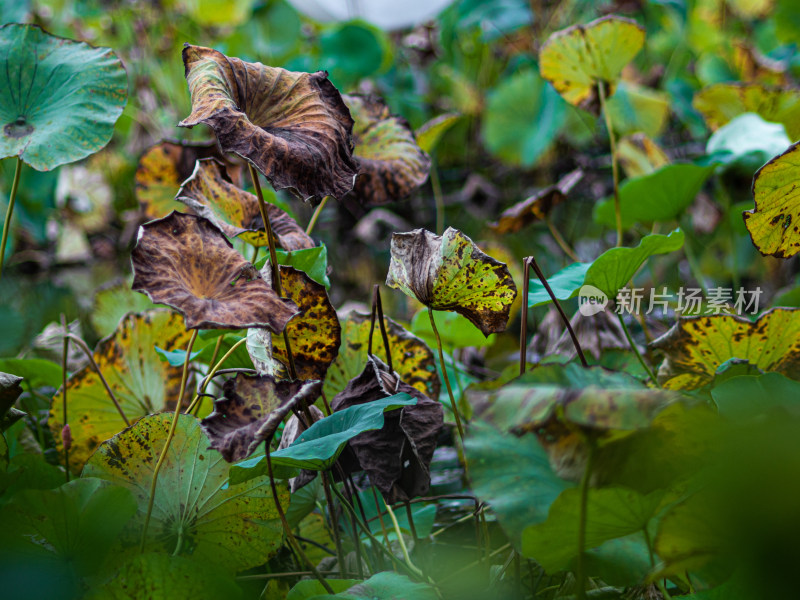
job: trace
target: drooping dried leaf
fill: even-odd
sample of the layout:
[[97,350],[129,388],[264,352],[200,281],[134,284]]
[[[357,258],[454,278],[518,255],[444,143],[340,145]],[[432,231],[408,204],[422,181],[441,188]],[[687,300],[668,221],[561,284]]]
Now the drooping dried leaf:
[[800,192],[796,183],[800,177],[800,142],[789,147],[786,151],[770,160],[756,172],[753,183],[754,208],[743,213],[744,221],[753,243],[762,254],[783,258],[789,258],[800,252]]
[[652,347],[664,353],[665,359],[658,371],[658,379],[662,387],[670,389],[694,389],[702,387],[712,381],[718,367],[730,359],[736,358],[744,360],[765,372],[773,370],[793,379],[800,379],[800,309],[789,309],[777,308],[764,313],[754,322],[734,315],[719,315],[681,318],[668,332],[651,343]]
[[597,85],[602,84],[608,97],[613,94],[623,68],[635,57],[644,45],[645,35],[644,29],[633,20],[614,15],[610,15],[583,25],[572,26],[552,34],[542,46],[539,55],[541,73],[569,103],[599,115],[600,107]]
[[302,409],[315,401],[321,389],[321,381],[278,381],[268,376],[238,374],[234,379],[227,380],[223,386],[224,397],[214,401],[214,411],[200,423],[211,442],[211,447],[221,452],[226,461],[231,462],[242,460],[254,452],[260,443],[270,440],[278,427],[290,412]]
[[556,184],[545,188],[529,198],[512,206],[501,213],[498,221],[489,224],[489,227],[499,234],[515,233],[533,222],[545,219],[553,208],[567,199],[567,195],[583,176],[582,170],[577,169],[562,177]]
[[402,501],[425,494],[431,485],[429,468],[436,445],[438,434],[443,425],[443,407],[400,379],[398,374],[390,371],[387,365],[372,355],[361,374],[349,382],[346,388],[331,401],[334,413],[350,407],[371,402],[404,392],[417,399],[417,404],[385,413],[383,429],[362,432],[348,442],[360,469],[367,473],[371,482],[382,494],[387,503]]
[[344,95],[343,98],[354,119],[353,137],[355,145],[354,156],[360,170],[353,193],[362,206],[375,206],[405,198],[427,180],[431,162],[429,156],[418,146],[413,132],[406,120],[399,116],[391,114],[389,108],[382,99],[373,95]]
[[400,290],[436,310],[451,310],[463,315],[486,335],[503,331],[507,324],[510,308],[517,294],[516,287],[506,265],[483,253],[472,240],[459,231],[449,227],[441,237],[423,229],[402,233],[393,233],[391,243],[391,261],[385,285]]
[[236,251],[221,232],[208,219],[174,212],[167,217],[147,223],[141,227],[138,242],[131,255],[134,273],[133,289],[146,293],[154,303],[170,305],[184,315],[187,329],[200,328],[206,329],[264,327],[280,333],[292,317],[298,313],[293,302],[279,298],[254,267]]
[[[384,320],[392,358],[392,367],[400,376],[403,381],[431,398],[439,398],[440,382],[435,366],[434,353],[423,340],[407,330],[390,318],[385,316]],[[342,346],[337,357],[328,370],[323,388],[327,398],[332,398],[344,389],[349,381],[361,373],[368,358],[368,345],[370,329],[370,315],[353,311],[347,315],[342,327]],[[388,362],[377,320],[373,337],[372,353],[384,362]]]
[[765,121],[783,124],[791,140],[795,141],[800,139],[800,90],[791,88],[769,86],[758,83],[733,82],[712,84],[695,94],[693,105],[704,117],[708,126],[714,131],[741,114],[750,112],[759,114]]
[[[330,364],[336,359],[341,342],[341,329],[336,312],[330,301],[325,287],[309,278],[305,273],[292,267],[280,265],[282,292],[299,307],[301,314],[292,320],[285,328],[289,338],[298,378],[302,380],[323,380]],[[288,356],[283,336],[272,336],[273,356],[288,368]]]
[[182,212],[190,212],[185,205],[175,200],[175,196],[178,192],[182,182],[191,175],[197,160],[205,158],[215,158],[224,162],[228,174],[234,182],[239,182],[241,178],[241,167],[226,160],[220,152],[216,142],[193,143],[164,140],[146,149],[140,157],[135,176],[135,194],[144,216],[148,219],[162,218],[174,210]]
[[304,198],[331,196],[339,198],[352,189],[358,169],[352,157],[352,137],[353,120],[337,89],[330,83],[325,72],[299,73],[228,57],[213,49],[186,44],[182,52],[187,81],[192,97],[192,113],[178,125],[188,128],[204,122],[213,129],[224,151],[238,154],[256,166],[276,189],[291,188]]
[[[214,159],[197,160],[193,173],[181,186],[176,199],[190,207],[193,212],[209,220],[229,237],[237,237],[256,247],[269,246],[257,197],[241,189],[228,180],[223,166]],[[277,244],[289,251],[315,247],[314,241],[285,211],[270,203],[265,204]]]
[[[167,351],[185,349],[190,337],[180,315],[164,309],[155,309],[139,314],[129,314],[122,319],[113,334],[98,343],[93,356],[130,423],[148,414],[164,410],[173,410],[180,390],[182,368],[169,366],[155,351],[156,346]],[[108,396],[100,378],[91,366],[87,365],[72,375],[67,381],[68,413],[72,442],[69,459],[71,467],[76,473],[100,444],[122,430],[126,425]],[[48,423],[58,450],[63,455],[61,431],[64,424],[63,403],[63,390],[59,390],[52,402]],[[183,400],[187,405],[191,399],[192,387],[190,378]]]
[[[201,564],[211,563],[231,573],[261,565],[279,550],[283,534],[268,478],[257,476],[243,483],[227,486],[230,468],[219,453],[208,448],[208,441],[195,417],[181,413],[175,431],[175,435],[160,471],[144,550],[190,557]],[[150,487],[155,467],[175,416],[168,414],[147,416],[101,445],[86,465],[83,475],[100,478],[129,489],[138,502],[138,511],[121,534],[115,554],[120,561],[140,554],[139,544],[150,495]],[[287,507],[289,494],[282,482],[277,482],[280,503]]]

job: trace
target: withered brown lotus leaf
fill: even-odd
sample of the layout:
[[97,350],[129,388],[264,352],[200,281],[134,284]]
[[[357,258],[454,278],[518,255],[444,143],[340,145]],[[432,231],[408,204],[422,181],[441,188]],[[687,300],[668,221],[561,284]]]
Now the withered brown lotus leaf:
[[391,261],[386,282],[387,287],[398,289],[433,309],[454,311],[466,317],[486,335],[503,331],[507,324],[510,308],[517,294],[516,287],[506,265],[483,253],[472,240],[456,229],[448,228],[441,237],[423,229],[402,233],[393,233],[391,243]]
[[430,157],[418,146],[413,132],[406,120],[397,115],[393,115],[383,100],[375,95],[343,95],[344,99],[355,121],[353,136],[355,146],[354,153],[359,169],[359,173],[353,193],[360,204],[367,206],[379,205],[405,198],[426,181],[429,174],[431,162]]
[[213,129],[224,151],[236,153],[249,161],[261,171],[276,190],[290,188],[304,198],[331,196],[339,198],[351,190],[358,170],[352,156],[352,136],[353,120],[337,89],[330,83],[325,72],[301,73],[227,57],[216,50],[186,44],[182,54],[192,101],[192,113],[178,125],[188,128],[204,122]]
[[248,375],[239,373],[235,378],[227,380],[223,386],[223,397],[214,401],[214,412],[201,421],[201,426],[211,441],[211,447],[219,451],[228,462],[236,462],[252,454],[260,443],[269,440],[289,413],[294,410],[301,410],[315,401],[321,390],[321,381],[277,381],[270,376]]
[[[301,314],[292,320],[286,327],[286,332],[289,338],[298,378],[302,380],[323,379],[330,365],[337,357],[341,341],[341,329],[336,312],[329,299],[325,287],[309,278],[305,273],[289,266],[282,265],[280,269],[282,290],[285,296],[299,307]],[[273,350],[273,357],[288,367],[288,357],[283,336],[272,336]]]
[[563,177],[554,185],[549,186],[525,200],[516,204],[502,212],[497,222],[489,223],[489,227],[499,234],[515,233],[533,222],[545,219],[554,207],[566,200],[567,195],[583,176],[582,170],[576,169]]
[[350,440],[347,446],[352,450],[360,468],[368,474],[371,482],[383,495],[387,503],[403,501],[425,494],[431,485],[429,468],[436,445],[436,441],[443,424],[443,407],[400,379],[398,374],[389,370],[388,366],[375,356],[370,356],[362,373],[348,383],[347,387],[333,399],[331,404],[334,412],[404,392],[417,399],[416,405],[385,412],[383,429],[363,432]]
[[132,253],[134,277],[132,289],[146,293],[154,303],[169,305],[184,314],[187,329],[237,329],[251,327],[263,327],[281,333],[289,320],[299,312],[292,301],[279,298],[254,267],[234,249],[222,233],[208,220],[200,217],[174,212],[167,217],[149,222],[140,228],[138,242]]
[[174,210],[182,212],[190,212],[186,206],[175,200],[175,196],[184,180],[190,176],[198,159],[213,157],[224,162],[228,174],[233,182],[239,182],[241,178],[241,167],[225,160],[214,141],[199,143],[181,142],[169,140],[163,140],[146,149],[140,157],[135,176],[135,194],[144,216],[149,219],[162,218]]
[[[239,188],[227,178],[223,165],[214,159],[203,159],[197,161],[190,177],[183,182],[176,199],[187,205],[197,214],[209,220],[223,231],[228,237],[237,237],[254,246],[263,247],[268,245],[267,239],[257,197]],[[289,251],[315,247],[315,243],[295,221],[286,212],[274,205],[267,203],[266,207],[278,245]]]

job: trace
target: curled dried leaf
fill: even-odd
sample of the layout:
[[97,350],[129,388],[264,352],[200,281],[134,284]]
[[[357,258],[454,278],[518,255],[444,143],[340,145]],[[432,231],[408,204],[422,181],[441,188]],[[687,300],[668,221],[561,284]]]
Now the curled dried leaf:
[[[183,182],[176,199],[187,205],[198,215],[208,219],[229,237],[238,237],[257,248],[269,245],[267,239],[257,197],[239,188],[228,179],[223,165],[214,159],[203,159],[197,161],[191,176]],[[295,221],[284,211],[272,204],[267,203],[266,207],[273,231],[278,245],[289,251],[315,247],[315,243]]]
[[146,293],[154,303],[169,305],[184,314],[187,329],[237,329],[251,327],[264,327],[280,333],[291,318],[297,314],[297,307],[292,301],[279,298],[255,268],[234,249],[222,233],[208,219],[174,212],[167,217],[147,223],[141,227],[137,244],[132,253],[134,276],[132,289]]
[[359,173],[353,193],[360,204],[367,206],[379,205],[405,198],[426,181],[430,170],[430,157],[418,146],[413,132],[406,120],[390,112],[389,108],[381,98],[373,95],[343,95],[344,99],[355,121],[353,135],[355,146],[354,153],[359,169]]
[[178,125],[188,128],[204,122],[213,129],[223,150],[240,155],[258,168],[276,189],[291,188],[304,198],[331,196],[339,198],[351,190],[358,170],[352,156],[352,137],[353,120],[337,89],[330,83],[325,72],[299,73],[225,56],[216,50],[187,44],[182,52],[187,81],[192,97],[192,113]]
[[451,310],[463,315],[486,335],[503,331],[507,324],[510,308],[517,294],[516,287],[506,265],[483,253],[473,241],[458,230],[449,227],[440,237],[422,228],[406,233],[394,233],[391,242],[391,261],[385,285],[400,290],[435,310]]
[[223,397],[214,401],[214,411],[200,423],[211,442],[211,447],[221,452],[227,462],[236,462],[250,456],[261,442],[270,440],[279,426],[290,412],[302,410],[316,400],[321,390],[321,381],[277,381],[269,376],[239,374],[233,379],[227,380],[223,386]]
[[500,217],[497,222],[492,223],[488,226],[499,234],[515,233],[533,222],[545,219],[554,207],[566,200],[567,195],[583,176],[583,170],[577,169],[562,177],[556,184],[545,188],[533,196],[512,206],[501,213]]

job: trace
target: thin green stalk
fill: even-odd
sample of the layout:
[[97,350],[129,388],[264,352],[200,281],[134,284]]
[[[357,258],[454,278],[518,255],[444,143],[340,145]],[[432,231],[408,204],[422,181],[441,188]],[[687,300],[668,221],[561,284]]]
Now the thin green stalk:
[[[272,275],[272,286],[274,290],[279,297],[283,297],[280,272],[280,268],[277,259],[275,239],[271,225],[271,223],[257,172],[252,164],[248,163],[249,170],[259,203],[259,206],[268,242]],[[297,380],[297,373],[290,342],[287,331],[284,328],[283,335],[286,349],[289,375],[293,380]]]
[[315,209],[309,222],[305,232],[308,236],[311,234],[320,216],[330,197],[326,195],[323,198],[320,203]]
[[617,316],[624,332],[627,340],[632,350],[640,363],[654,384],[658,385],[657,379],[653,371],[645,361],[638,349],[623,318],[621,313],[618,313]]
[[441,368],[443,377],[452,407],[456,422],[457,428],[461,442],[463,443],[465,435],[459,411],[454,396],[447,372],[441,339],[435,323],[433,311],[429,305],[428,312],[433,332],[437,341],[437,345]]
[[321,472],[323,486],[329,517],[330,531],[335,543],[337,559],[339,564],[339,570],[344,575],[346,566],[345,561],[345,557],[342,545],[335,508],[331,494],[331,483],[327,473]]
[[390,505],[388,503],[384,505],[391,520],[399,542],[404,559],[408,567],[412,569],[419,577],[424,578],[424,573],[417,567],[412,562],[396,517]]
[[[67,381],[68,377],[67,368],[67,364],[69,345],[69,331],[64,314],[61,314],[61,322],[65,332],[63,340],[62,365],[62,387],[63,391],[62,400],[62,407],[64,418],[64,428],[68,428],[67,397]],[[64,444],[65,466],[66,483],[70,481],[69,448],[68,444]],[[0,259],[0,268],[2,265],[2,259]],[[5,240],[2,245],[5,247]]]
[[579,600],[586,600],[585,546],[586,544],[586,529],[588,502],[588,495],[593,466],[594,452],[594,446],[590,441],[589,446],[589,450],[580,485],[580,497],[578,543],[578,551],[576,571],[577,589],[577,596]]
[[19,156],[16,163],[14,177],[10,194],[3,227],[2,236],[0,243],[0,277],[1,279],[5,255],[5,251],[10,230],[10,225],[16,199],[19,183],[22,164],[22,160]]
[[[235,343],[213,367],[209,373],[201,383],[199,390],[194,397],[188,408],[186,409],[185,414],[189,414],[196,406],[206,389],[211,380],[222,365],[234,352],[239,346],[246,342],[247,338],[245,337]],[[218,347],[215,351],[215,357],[218,350]],[[220,340],[223,338],[220,335]]]
[[191,357],[192,349],[198,334],[198,330],[194,328],[187,346],[185,359],[182,373],[182,377],[178,396],[176,400],[176,406],[171,425],[161,453],[155,466],[151,483],[147,510],[140,543],[140,552],[144,553],[145,542],[153,507],[159,472],[164,462],[172,440],[174,436],[180,416],[182,399],[185,391],[188,377],[188,369]]
[[607,109],[604,82],[600,81],[597,86],[602,112],[604,117],[609,138],[612,162],[612,170],[613,184],[616,227],[616,246],[622,246],[622,230],[621,207],[619,195],[619,170],[615,136],[613,130],[613,126],[610,114]]

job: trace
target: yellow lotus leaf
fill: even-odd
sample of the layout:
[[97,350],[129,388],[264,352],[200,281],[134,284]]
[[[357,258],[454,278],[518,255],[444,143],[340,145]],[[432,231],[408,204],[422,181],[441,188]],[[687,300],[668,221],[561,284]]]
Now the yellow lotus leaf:
[[[186,330],[181,316],[166,309],[153,309],[140,314],[130,313],[122,319],[113,334],[99,342],[93,354],[95,360],[130,424],[148,414],[164,410],[173,410],[179,393],[182,370],[163,361],[155,350],[156,346],[168,351],[186,348],[190,335]],[[99,445],[127,426],[110,399],[101,380],[90,364],[70,376],[67,382],[67,415],[71,430],[72,444],[69,455],[71,469],[77,473]],[[64,423],[63,388],[53,398],[48,423],[59,452],[63,455],[61,432]],[[191,384],[184,395],[183,402],[190,401]]]

